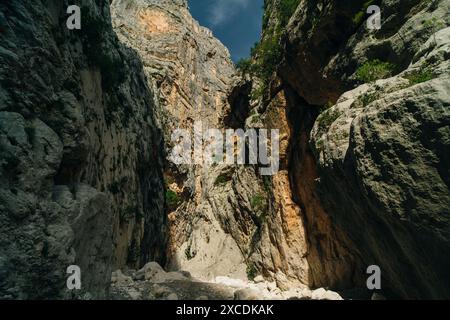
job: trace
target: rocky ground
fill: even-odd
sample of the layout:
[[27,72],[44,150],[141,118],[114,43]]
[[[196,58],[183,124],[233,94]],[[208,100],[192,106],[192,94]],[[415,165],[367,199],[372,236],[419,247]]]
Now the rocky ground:
[[[261,276],[255,277],[253,281],[247,281],[225,277],[217,277],[212,281],[206,281],[192,277],[190,273],[185,271],[167,272],[156,262],[150,262],[138,271],[129,269],[125,271],[118,270],[112,273],[111,298],[117,300],[155,300],[261,300],[339,300],[359,298],[370,298],[370,294],[361,290],[356,290],[338,293],[324,288],[312,290],[305,286],[294,288],[284,291],[277,287],[276,282],[267,281]],[[381,299],[382,295],[374,294],[371,299]]]

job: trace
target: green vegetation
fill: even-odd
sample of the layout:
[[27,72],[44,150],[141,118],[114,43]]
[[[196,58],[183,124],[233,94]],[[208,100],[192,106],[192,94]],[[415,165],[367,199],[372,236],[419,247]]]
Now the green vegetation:
[[363,6],[360,11],[359,11],[354,15],[352,19],[353,23],[355,26],[359,26],[363,21],[365,16],[366,16],[367,9],[370,5],[375,4],[375,0],[369,0],[363,4]]
[[338,110],[327,110],[327,111],[321,114],[318,119],[318,127],[320,132],[323,132],[327,130],[331,125],[341,114]]
[[368,106],[371,103],[379,98],[380,96],[378,92],[374,92],[372,93],[365,93],[359,97],[360,100],[363,106],[364,107]]
[[319,152],[325,151],[324,150],[324,140],[322,139],[318,140],[316,143],[316,147]]
[[264,188],[266,192],[270,192],[272,184],[271,183],[271,177],[269,176],[262,176],[263,180]]
[[268,212],[268,205],[267,200],[265,196],[259,193],[258,193],[251,197],[250,202],[251,208],[253,212],[253,213],[257,215],[256,222],[258,226],[262,226],[265,223]]
[[426,28],[432,29],[435,32],[445,27],[445,23],[442,19],[438,19],[435,17],[434,17],[430,19],[426,19],[422,21],[423,26]]
[[365,12],[363,11],[359,11],[361,12],[356,13],[354,17],[353,16],[352,20],[355,25],[360,25],[363,20],[365,16]]
[[230,181],[231,179],[232,178],[228,175],[224,174],[220,174],[216,179],[214,185],[216,186],[223,185]]
[[430,30],[430,31],[433,35],[434,42],[436,45],[436,32],[437,32],[441,29],[445,28],[446,27],[446,23],[445,21],[441,19],[436,19],[438,18],[434,17],[430,19],[423,20],[422,23],[424,27]]
[[300,0],[281,0],[280,3],[280,17],[279,15],[280,24],[284,27],[285,27],[294,13],[300,2]]
[[253,100],[257,100],[263,96],[266,91],[267,87],[267,84],[262,83],[264,84],[252,90],[251,95],[250,93],[250,98]]
[[434,75],[432,71],[428,68],[424,68],[413,72],[404,77],[409,80],[410,84],[413,85],[425,82],[430,80],[434,78]]
[[265,209],[266,205],[266,200],[264,196],[258,193],[259,194],[254,195],[250,200],[250,202],[252,210],[257,211],[261,211]]
[[253,62],[251,68],[245,69],[250,71],[261,79],[261,86],[253,93],[253,98],[260,98],[266,91],[269,84],[270,80],[282,58],[282,49],[280,44],[282,31],[279,27],[268,32],[268,34],[263,38],[261,42],[255,44],[251,51],[252,51]]
[[360,67],[356,71],[356,78],[360,81],[364,83],[372,82],[379,79],[383,79],[391,76],[394,69],[394,65],[388,62],[383,62],[377,59],[375,59],[366,62]]
[[267,1],[264,6],[265,13],[263,19],[263,24],[265,31],[264,35],[261,41],[256,43],[251,50],[251,58],[247,59],[242,59],[235,66],[244,74],[249,74],[258,77],[261,81],[260,87],[252,91],[252,99],[260,99],[266,91],[273,74],[275,73],[278,65],[282,59],[282,55],[283,51],[281,45],[281,39],[289,20],[295,11],[300,1],[301,0],[281,0],[277,18],[280,23],[276,26],[269,26],[269,10]]
[[235,67],[241,72],[245,75],[247,74],[251,74],[254,72],[254,68],[251,58],[242,58],[236,63]]
[[260,122],[261,120],[261,119],[260,115],[254,115],[253,117],[252,115],[251,121],[250,119],[251,124],[256,124]]
[[254,279],[257,275],[258,272],[254,264],[249,264],[251,265],[248,265],[246,270],[247,276],[249,280],[254,280]]
[[165,195],[167,205],[169,209],[169,210],[173,211],[176,210],[181,203],[181,199],[177,193],[169,189],[167,189]]

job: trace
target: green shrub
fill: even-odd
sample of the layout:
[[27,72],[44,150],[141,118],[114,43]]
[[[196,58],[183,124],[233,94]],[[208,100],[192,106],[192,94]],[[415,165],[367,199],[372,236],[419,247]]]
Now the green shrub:
[[181,199],[177,193],[167,188],[165,196],[167,205],[170,211],[176,210],[181,203]]
[[405,76],[406,79],[408,79],[411,85],[422,83],[433,79],[434,78],[434,74],[433,73],[430,69],[426,68],[425,69],[421,69],[413,72]]
[[83,19],[82,23],[83,23],[82,33],[83,37],[83,43],[86,55],[90,63],[94,66],[100,68],[102,76],[102,85],[108,88],[112,88],[124,80],[124,65],[119,53],[114,50],[110,50],[109,46],[113,44],[111,39],[107,36],[108,30],[108,26],[101,16],[95,12],[91,11],[88,7],[82,7],[81,12]]
[[442,20],[435,17],[432,17],[434,18],[423,20],[422,23],[425,28],[427,28],[431,29],[435,32],[439,30],[440,29],[445,27],[445,22]]
[[359,98],[361,102],[363,107],[365,107],[369,105],[371,103],[376,100],[380,97],[379,93],[375,92],[373,93],[365,93],[359,97]]
[[359,11],[353,16],[352,20],[355,26],[357,26],[361,24],[365,17],[367,12],[367,8],[371,5],[375,3],[375,0],[369,0],[363,4],[363,6],[361,9],[361,11]]
[[250,96],[251,100],[258,100],[263,97],[264,94],[267,88],[267,85],[265,84],[263,84],[253,89],[251,92]]
[[361,11],[357,13],[356,13],[352,19],[353,23],[356,25],[360,25],[365,16],[365,12]]
[[285,27],[294,13],[300,2],[300,0],[281,0],[280,3],[280,17],[279,15],[280,24],[284,27]]
[[320,132],[325,132],[331,125],[341,114],[338,110],[328,110],[320,115],[317,121],[318,121],[318,127]]
[[248,265],[246,270],[247,276],[249,280],[255,280],[253,279],[257,276],[257,272],[258,272],[254,264],[249,264],[251,265]]
[[232,179],[230,178],[232,177],[228,177],[230,176],[224,174],[220,174],[216,179],[214,185],[217,186],[225,184]]
[[250,202],[251,208],[253,212],[257,215],[255,223],[260,227],[265,223],[267,217],[268,211],[268,205],[267,200],[263,195],[258,193],[251,197]]
[[322,139],[318,140],[316,143],[316,147],[319,152],[325,151],[324,150],[324,140]]
[[255,73],[262,79],[263,86],[267,86],[272,76],[281,60],[282,56],[282,49],[280,43],[281,35],[281,31],[278,29],[274,30],[272,34],[268,35],[252,50],[256,58],[256,62],[254,66]]
[[269,21],[268,6],[266,1],[264,5],[265,13],[263,19],[263,24],[266,30],[265,35],[262,40],[254,45],[251,50],[251,58],[247,59],[242,59],[236,63],[236,67],[244,74],[251,74],[256,76],[261,79],[261,84],[259,88],[252,91],[251,96],[253,100],[257,100],[261,98],[267,90],[272,76],[276,71],[277,67],[283,56],[283,51],[281,45],[281,37],[290,18],[295,11],[300,1],[298,0],[281,0],[278,16],[280,22],[278,26],[268,26]]
[[264,188],[266,191],[266,192],[270,192],[272,184],[271,182],[271,178],[272,177],[264,175],[266,176],[262,176],[263,180]]
[[235,65],[238,70],[243,74],[250,74],[250,75],[254,73],[254,67],[251,58],[242,58]]
[[356,70],[356,78],[360,81],[366,83],[374,81],[379,79],[383,79],[389,77],[392,73],[394,69],[394,65],[388,62],[383,62],[377,59],[375,59],[366,62],[360,67]]
[[250,200],[251,207],[253,211],[261,211],[266,205],[266,200],[264,196],[258,193],[259,194],[254,195]]

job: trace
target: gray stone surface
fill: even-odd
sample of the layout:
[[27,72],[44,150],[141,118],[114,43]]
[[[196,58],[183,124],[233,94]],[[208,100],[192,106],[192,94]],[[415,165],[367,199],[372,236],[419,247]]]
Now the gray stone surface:
[[[0,298],[104,298],[108,291],[112,266],[140,266],[148,260],[163,260],[166,240],[161,148],[162,135],[153,114],[154,95],[147,85],[141,62],[133,51],[120,43],[112,30],[108,1],[81,1],[82,13],[82,30],[68,31],[66,24],[68,1],[31,2],[18,0],[0,3],[0,264]],[[66,267],[78,263],[82,273],[82,293],[73,294],[66,289]]]

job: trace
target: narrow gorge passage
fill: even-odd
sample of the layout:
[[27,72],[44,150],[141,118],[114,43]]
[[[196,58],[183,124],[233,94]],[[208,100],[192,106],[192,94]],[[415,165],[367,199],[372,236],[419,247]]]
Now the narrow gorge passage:
[[[0,299],[254,300],[439,299],[450,299],[450,194],[449,190],[450,110],[450,0],[313,1],[305,0],[263,0],[262,32],[249,57],[233,62],[230,50],[216,37],[221,16],[210,14],[212,31],[192,17],[193,0],[28,1],[17,0],[0,3]],[[70,289],[67,283],[69,266],[81,271],[80,288]],[[68,6],[79,7],[80,26],[70,28]],[[381,286],[370,287],[371,269],[381,272]],[[245,2],[229,2],[229,13],[249,8]],[[207,6],[216,13],[226,7],[214,1]]]

